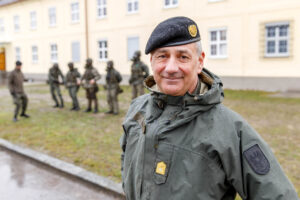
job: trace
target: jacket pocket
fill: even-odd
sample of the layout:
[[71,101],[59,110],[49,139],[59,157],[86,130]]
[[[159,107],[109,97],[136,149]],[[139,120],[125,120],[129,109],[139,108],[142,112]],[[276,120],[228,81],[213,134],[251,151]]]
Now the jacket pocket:
[[156,155],[156,159],[154,167],[154,174],[153,179],[154,177],[154,182],[159,185],[162,184],[166,183],[169,172],[171,168],[173,153],[174,150],[173,145],[165,143],[159,143],[157,147]]

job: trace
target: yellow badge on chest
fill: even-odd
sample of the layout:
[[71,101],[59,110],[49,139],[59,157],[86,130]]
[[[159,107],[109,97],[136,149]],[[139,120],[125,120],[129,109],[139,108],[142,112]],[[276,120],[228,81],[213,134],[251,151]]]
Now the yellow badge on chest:
[[156,173],[158,174],[165,175],[166,169],[166,164],[163,162],[158,162],[156,168]]
[[197,29],[196,25],[190,25],[188,28],[189,32],[192,37],[196,37],[197,35]]

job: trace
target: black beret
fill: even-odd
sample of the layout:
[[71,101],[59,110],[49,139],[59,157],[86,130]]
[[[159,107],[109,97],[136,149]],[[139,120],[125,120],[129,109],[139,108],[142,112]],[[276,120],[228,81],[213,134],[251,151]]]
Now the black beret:
[[22,64],[22,62],[18,61],[16,61],[16,66],[21,66]]
[[165,47],[181,45],[187,44],[199,41],[201,40],[198,28],[196,23],[192,20],[186,17],[174,17],[166,20],[157,25],[153,31],[148,41],[145,49],[145,53],[147,54],[154,50],[158,48]]

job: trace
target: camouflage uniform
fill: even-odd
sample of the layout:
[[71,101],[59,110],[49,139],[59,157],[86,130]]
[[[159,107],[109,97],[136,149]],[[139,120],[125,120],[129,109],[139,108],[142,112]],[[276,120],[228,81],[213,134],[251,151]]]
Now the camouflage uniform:
[[81,75],[80,74],[76,68],[74,68],[73,63],[70,63],[68,64],[69,70],[66,75],[66,86],[69,92],[69,94],[72,100],[72,106],[71,110],[80,110],[80,109],[77,97],[77,93],[79,89],[78,78],[80,78]]
[[[48,77],[48,79],[50,87],[50,91],[53,99],[55,103],[54,107],[59,107],[63,108],[64,107],[64,103],[63,98],[60,89],[59,75],[61,77],[63,84],[64,82],[64,77],[60,69],[59,68],[58,64],[55,63],[49,70]],[[56,96],[57,94],[60,100],[60,105],[59,103]]]
[[[83,88],[85,88],[86,92],[86,97],[88,100],[88,107],[86,110],[86,112],[90,112],[92,109],[92,101],[94,101],[94,113],[97,113],[98,111],[98,104],[97,97],[96,93],[97,93],[99,89],[97,83],[96,83],[101,77],[101,76],[98,72],[92,65],[92,59],[87,59],[86,62],[85,71],[81,79]],[[95,81],[94,84],[91,84],[90,81],[93,80]]]
[[[14,112],[14,116],[13,120],[17,122],[17,118],[20,108],[22,108],[21,115],[19,116],[25,117],[29,117],[26,113],[26,112],[28,101],[27,95],[25,94],[23,86],[23,82],[25,81],[23,73],[22,74],[21,69],[18,69],[16,68],[9,74],[8,79],[8,84],[9,90],[13,98],[13,101],[16,106]],[[21,62],[17,62],[17,65],[20,66],[23,64]]]
[[119,72],[114,69],[113,65],[113,61],[108,61],[107,65],[107,69],[106,82],[105,88],[107,91],[107,100],[109,107],[109,111],[106,113],[110,113],[117,114],[119,113],[118,98],[117,98],[119,93],[122,91],[119,85],[119,84],[122,80],[122,78]]
[[149,75],[149,70],[147,65],[146,65],[141,61],[140,60],[140,55],[141,55],[140,51],[136,51],[132,59],[133,63],[131,66],[131,76],[129,80],[129,82],[132,87],[132,99],[136,98],[136,97],[144,94],[144,89],[143,82],[145,78]]

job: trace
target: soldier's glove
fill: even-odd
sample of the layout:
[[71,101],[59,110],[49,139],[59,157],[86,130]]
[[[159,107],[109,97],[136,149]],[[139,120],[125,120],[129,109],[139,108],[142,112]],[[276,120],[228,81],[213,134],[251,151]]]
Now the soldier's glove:
[[10,93],[14,98],[16,94],[15,92],[10,92]]

